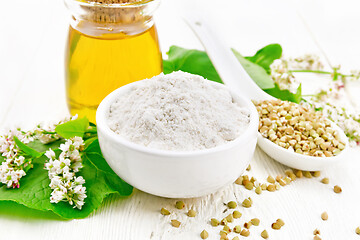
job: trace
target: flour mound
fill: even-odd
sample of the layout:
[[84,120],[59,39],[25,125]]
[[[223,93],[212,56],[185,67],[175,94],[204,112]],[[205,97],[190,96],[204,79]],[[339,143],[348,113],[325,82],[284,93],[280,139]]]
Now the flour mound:
[[233,99],[229,91],[217,88],[207,80],[199,76],[179,71],[167,75],[161,74],[152,78],[143,81],[126,93],[117,97],[115,101],[111,104],[108,114],[108,125],[113,131],[122,137],[132,142],[149,147],[163,150],[182,151],[188,151],[206,149],[216,147],[232,141],[241,135],[247,127],[249,123],[249,110],[238,105]]

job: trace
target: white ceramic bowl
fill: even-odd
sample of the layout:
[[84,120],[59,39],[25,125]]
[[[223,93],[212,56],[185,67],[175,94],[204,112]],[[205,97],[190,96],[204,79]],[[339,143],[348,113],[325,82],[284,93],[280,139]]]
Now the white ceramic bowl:
[[107,96],[101,103],[98,108],[96,116],[99,142],[103,155],[112,169],[124,180],[133,186],[145,192],[160,196],[172,198],[186,198],[197,197],[212,193],[221,188],[235,181],[242,173],[249,163],[253,156],[257,141],[258,115],[257,111],[253,104],[245,98],[238,95],[224,85],[209,81],[209,83],[219,88],[225,88],[230,91],[235,101],[250,111],[250,122],[243,134],[233,141],[217,147],[209,149],[194,151],[180,152],[154,149],[130,142],[112,131],[107,124],[107,117],[110,105],[113,103],[116,97],[130,90],[135,86],[145,80],[141,80],[124,86],[116,90]]

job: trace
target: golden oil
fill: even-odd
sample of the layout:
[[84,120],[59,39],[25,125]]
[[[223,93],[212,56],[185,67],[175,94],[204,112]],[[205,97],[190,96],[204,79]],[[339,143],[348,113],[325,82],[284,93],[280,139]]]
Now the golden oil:
[[[67,47],[65,63],[66,75],[66,84],[67,102],[72,115],[78,114],[81,117],[86,116],[90,121],[95,123],[96,110],[101,101],[112,91],[122,86],[132,82],[155,76],[162,72],[162,59],[155,25],[151,25],[146,28],[150,18],[141,14],[141,8],[135,8],[117,9],[95,8],[89,5],[82,8],[89,12],[82,21],[78,21],[70,26]],[[121,26],[132,31],[112,31],[111,24],[116,27]],[[79,4],[76,1],[68,0],[69,5],[73,3]]]

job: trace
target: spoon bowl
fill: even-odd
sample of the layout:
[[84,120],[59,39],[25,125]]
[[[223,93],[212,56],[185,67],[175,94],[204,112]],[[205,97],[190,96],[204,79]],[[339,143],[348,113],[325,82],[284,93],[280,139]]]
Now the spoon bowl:
[[[317,171],[322,170],[328,166],[341,161],[345,160],[349,149],[348,147],[341,151],[338,155],[330,157],[320,157],[308,156],[303,154],[295,153],[294,151],[286,149],[274,143],[268,139],[263,137],[259,132],[258,135],[258,144],[264,152],[277,161],[283,164],[293,168],[308,171]],[[331,126],[334,130],[338,131],[340,135],[340,139],[348,146],[349,144],[348,139],[344,133],[335,123],[331,122]]]
[[[275,98],[266,93],[261,89],[257,85],[251,78],[242,66],[225,42],[218,37],[220,36],[211,30],[205,19],[196,14],[189,15],[185,16],[185,20],[197,36],[202,43],[209,57],[222,80],[225,84],[238,93],[252,100],[260,101],[265,100],[274,100]],[[286,165],[300,170],[315,171],[320,170],[339,162],[343,161],[346,157],[349,147],[348,139],[342,129],[332,122],[331,126],[340,134],[342,140],[345,144],[345,149],[341,151],[341,153],[336,156],[328,157],[315,157],[297,153],[279,146],[258,133],[258,143],[262,150],[275,160]]]

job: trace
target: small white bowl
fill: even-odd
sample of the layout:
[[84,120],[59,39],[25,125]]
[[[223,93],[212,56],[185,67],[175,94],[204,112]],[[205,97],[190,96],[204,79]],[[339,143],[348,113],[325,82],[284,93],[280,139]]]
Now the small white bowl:
[[175,198],[188,198],[197,197],[212,193],[225,186],[235,181],[243,172],[248,165],[253,156],[257,141],[258,117],[257,111],[253,104],[247,99],[240,96],[224,85],[214,82],[209,81],[209,83],[218,88],[228,89],[236,102],[250,111],[250,122],[243,134],[233,141],[217,147],[203,150],[181,152],[155,149],[130,142],[117,134],[110,129],[107,122],[107,118],[110,105],[114,102],[116,97],[129,91],[137,85],[146,80],[141,80],[124,86],[112,92],[102,101],[97,110],[96,118],[99,142],[103,154],[110,167],[125,181],[137,188],[145,192],[164,197]]

